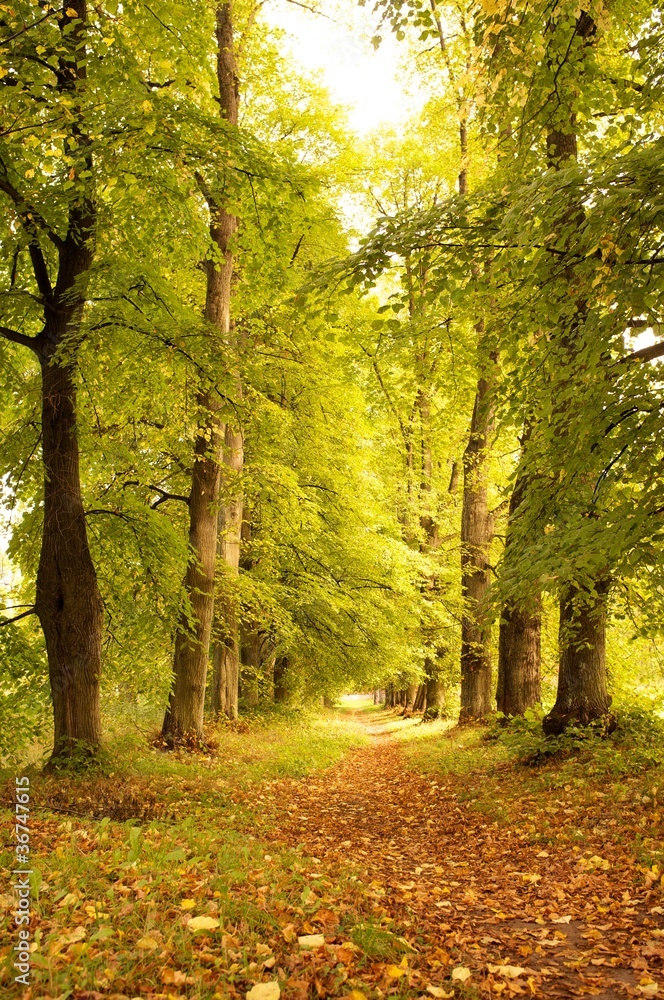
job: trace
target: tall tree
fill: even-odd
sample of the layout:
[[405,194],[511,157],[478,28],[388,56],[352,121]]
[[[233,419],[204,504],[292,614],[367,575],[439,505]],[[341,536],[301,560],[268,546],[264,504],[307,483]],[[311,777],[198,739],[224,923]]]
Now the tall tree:
[[[67,126],[63,128],[61,154],[70,163],[71,193],[68,197],[61,181],[58,191],[64,203],[51,222],[47,198],[41,210],[22,189],[17,163],[12,163],[9,143],[2,152],[0,162],[0,188],[14,215],[29,254],[37,296],[43,315],[42,329],[35,337],[2,326],[0,333],[5,339],[32,349],[40,364],[42,390],[42,449],[44,468],[44,516],[35,605],[46,642],[54,719],[53,763],[83,751],[94,751],[101,739],[100,686],[103,608],[88,542],[82,497],[77,429],[77,399],[75,373],[88,280],[94,257],[97,215],[92,145],[87,120],[87,13],[85,0],[72,0],[65,10],[51,13],[58,30],[56,39],[50,33],[40,63],[48,71],[43,86],[59,120],[65,103],[69,109]],[[9,51],[15,83],[20,82],[29,98],[32,90],[28,72],[32,58],[32,40],[22,38]]]
[[[173,684],[163,725],[163,735],[171,743],[189,736],[202,741],[205,694],[213,614],[221,470],[226,432],[223,414],[224,405],[217,384],[206,383],[199,385],[197,401],[201,416],[195,444],[189,506],[189,537],[191,556],[184,583],[188,606],[183,612],[176,637],[173,665]],[[217,178],[213,188],[200,176],[199,183],[210,213],[210,239],[214,249],[206,263],[207,278],[205,316],[211,332],[222,350],[230,330],[233,255],[232,242],[237,226],[236,218],[225,204],[224,177]],[[220,112],[223,119],[231,125],[237,125],[239,91],[233,39],[233,3],[225,2],[216,11],[217,71]]]

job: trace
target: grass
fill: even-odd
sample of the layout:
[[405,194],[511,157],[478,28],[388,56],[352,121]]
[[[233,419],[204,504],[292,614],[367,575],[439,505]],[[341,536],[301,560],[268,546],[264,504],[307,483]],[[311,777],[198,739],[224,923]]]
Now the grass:
[[[46,777],[31,768],[31,859],[33,870],[33,996],[56,998],[110,996],[194,997],[203,1000],[241,994],[263,975],[265,964],[283,962],[280,952],[292,945],[294,927],[317,932],[316,917],[324,894],[329,908],[338,894],[349,894],[342,876],[337,886],[322,886],[307,873],[312,864],[293,850],[275,849],[263,838],[270,833],[270,819],[264,812],[264,783],[304,775],[336,763],[349,748],[367,740],[363,729],[354,718],[339,712],[289,712],[254,718],[240,726],[221,726],[210,732],[219,748],[211,754],[164,753],[150,747],[145,732],[113,724],[101,772],[61,778]],[[0,954],[0,983],[14,996],[11,944],[8,939]],[[0,856],[5,886],[10,886],[14,856],[7,847]],[[193,917],[206,917],[218,926],[194,931],[187,923]],[[5,846],[12,844],[11,813],[4,811]],[[0,896],[3,911],[10,915],[15,901],[8,892]],[[14,783],[13,775],[6,775],[8,796]]]

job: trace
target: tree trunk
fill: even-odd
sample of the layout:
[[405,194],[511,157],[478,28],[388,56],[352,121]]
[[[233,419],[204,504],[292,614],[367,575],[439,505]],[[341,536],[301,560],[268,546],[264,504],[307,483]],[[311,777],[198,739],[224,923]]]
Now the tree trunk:
[[219,492],[221,435],[220,427],[211,410],[213,404],[208,392],[199,396],[200,408],[209,414],[197,435],[189,505],[189,542],[191,555],[184,582],[190,608],[181,617],[176,637],[173,667],[174,679],[162,731],[168,742],[174,744],[186,739],[202,740],[205,692],[214,600],[214,585],[217,537],[217,518],[215,507]]
[[[46,644],[54,718],[54,746],[49,766],[54,767],[61,760],[95,752],[101,740],[99,688],[101,671],[102,603],[88,542],[80,479],[75,372],[88,277],[94,256],[96,217],[93,158],[85,121],[85,83],[87,76],[87,14],[85,0],[72,0],[56,19],[61,33],[53,54],[54,85],[51,92],[58,103],[67,97],[69,125],[64,136],[64,149],[77,172],[77,187],[67,194],[54,183],[53,193],[67,219],[64,238],[32,207],[10,179],[15,165],[3,162],[0,189],[8,201],[4,211],[13,211],[14,223],[27,245],[33,275],[43,307],[43,328],[36,337],[1,327],[0,337],[31,349],[40,361],[42,389],[42,446],[44,470],[44,516],[34,610],[40,621]],[[41,246],[44,240],[55,250],[50,263]],[[57,274],[54,285],[51,280],[51,266]]]
[[540,603],[537,597],[532,609],[517,603],[508,603],[502,608],[499,641],[498,681],[496,698],[498,711],[507,716],[522,715],[540,701],[541,623]]
[[[176,639],[173,666],[173,683],[162,731],[168,742],[173,744],[185,739],[202,740],[205,691],[214,603],[214,583],[217,542],[217,510],[220,486],[220,466],[226,429],[222,419],[220,397],[213,386],[199,390],[198,398],[201,420],[196,438],[189,505],[190,513],[189,539],[192,555],[184,580],[189,607],[181,619]],[[218,253],[205,263],[207,279],[205,319],[225,338],[230,328],[231,284],[233,266],[231,243],[237,227],[236,219],[217,204],[214,196],[203,183],[202,189],[210,210],[210,238]],[[226,2],[217,11],[217,63],[221,116],[232,124],[237,124],[238,93],[233,44],[232,5]],[[231,678],[232,666],[226,677]]]
[[[541,603],[539,593],[529,605],[523,601],[507,601],[503,608],[500,621],[499,644],[498,677],[496,698],[498,711],[507,716],[521,715],[540,701],[541,627]],[[508,564],[513,544],[515,523],[528,486],[528,479],[525,473],[523,449],[530,438],[530,427],[527,423],[521,442],[522,448],[521,463],[510,500],[507,534],[503,564]]]
[[88,543],[80,483],[79,454],[76,426],[76,394],[71,368],[46,356],[41,358],[42,380],[42,434],[45,474],[43,536],[37,579],[35,608],[45,636],[54,716],[54,744],[52,762],[96,749],[101,740],[100,687],[103,608]]
[[610,727],[614,722],[609,713],[611,699],[607,692],[607,680],[605,654],[606,646],[605,638],[608,594],[610,583],[608,576],[603,576],[596,584],[594,597],[573,585],[566,586],[560,597],[559,660],[558,688],[555,706],[542,722],[546,735],[560,734],[568,725],[575,723],[584,726],[596,720],[605,718]]
[[[609,725],[614,725],[609,710],[611,700],[607,692],[605,653],[606,616],[610,577],[607,569],[597,576],[594,588],[583,589],[572,583],[564,587],[560,595],[559,656],[558,688],[555,705],[543,721],[544,732],[549,735],[560,733],[572,722],[584,725],[605,716]],[[575,107],[577,93],[575,81],[571,76],[566,87],[557,95],[561,106],[567,109],[567,122],[557,129],[551,129],[547,135],[547,153],[550,167],[561,170],[578,157]],[[562,342],[572,357],[588,310],[588,304],[582,297],[576,301],[576,313],[569,327],[562,331]],[[584,40],[584,47],[589,51],[594,42],[596,27],[593,17],[583,9],[576,19],[575,34]],[[574,197],[566,207],[562,224],[570,228],[583,224],[585,212],[583,204]],[[569,263],[564,270],[564,277],[571,288],[577,278],[573,266]],[[554,31],[558,22],[551,21]],[[589,513],[592,517],[592,506],[589,502]]]
[[288,657],[281,656],[275,659],[273,680],[274,688],[274,702],[278,704],[286,703],[288,697],[287,684],[287,676],[289,664]]
[[426,684],[421,684],[418,688],[417,694],[415,699],[413,711],[416,712],[424,712],[426,708]]
[[405,712],[411,713],[413,711],[418,689],[418,684],[409,684],[405,692]]
[[493,426],[493,411],[488,380],[482,377],[478,381],[468,444],[463,457],[464,478],[461,537],[462,592],[464,600],[464,611],[462,619],[461,672],[461,700],[460,723],[486,716],[491,709],[491,684],[490,623],[483,604],[489,581],[488,559],[492,536],[492,524],[488,508],[487,487],[487,456],[488,438]]
[[244,698],[248,706],[253,708],[257,706],[259,701],[260,642],[260,635],[255,628],[250,630],[242,630],[242,665],[248,669],[242,671],[243,681]]
[[235,494],[234,499],[226,503],[220,510],[217,528],[217,551],[223,573],[221,592],[217,598],[214,632],[212,710],[214,714],[223,713],[232,719],[238,718],[238,704],[240,668],[240,645],[237,612],[237,597],[233,589],[239,573],[242,531],[243,504],[236,478],[243,466],[243,437],[227,425],[225,431],[224,468],[227,491]]
[[432,676],[427,679],[426,692],[426,714],[427,718],[438,718],[443,715],[445,707],[445,687],[442,681],[436,676]]

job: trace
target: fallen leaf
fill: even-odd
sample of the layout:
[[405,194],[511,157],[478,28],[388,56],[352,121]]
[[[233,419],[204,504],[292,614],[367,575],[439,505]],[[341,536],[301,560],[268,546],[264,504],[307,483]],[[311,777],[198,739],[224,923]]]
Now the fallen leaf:
[[160,975],[162,982],[167,985],[183,985],[186,981],[186,975],[182,971],[169,968],[163,968]]
[[153,937],[147,935],[138,940],[136,946],[139,950],[148,951],[152,951],[159,947],[159,942]]
[[467,981],[471,977],[472,973],[470,969],[466,967],[462,966],[458,966],[453,969],[451,975],[452,980],[463,982]]
[[191,918],[187,921],[186,925],[191,931],[204,930],[210,930],[218,928],[220,926],[220,922],[215,918],[203,915]]
[[306,935],[298,936],[298,942],[301,947],[307,949],[312,949],[320,947],[324,945],[325,939],[323,934],[310,934]]
[[559,917],[552,917],[551,922],[559,924],[569,924],[572,918],[571,915],[566,915]]
[[438,1000],[448,1000],[454,996],[454,990],[448,992],[443,989],[439,987],[433,986],[428,986],[426,991]]
[[280,994],[281,993],[279,983],[275,981],[271,981],[266,983],[259,983],[253,986],[250,990],[246,992],[246,1000],[279,1000]]
[[397,979],[406,974],[408,970],[400,966],[398,966],[391,964],[386,967],[386,973],[388,977]]
[[524,968],[510,965],[494,965],[488,962],[487,967],[489,972],[511,979],[517,978],[526,971]]
[[180,908],[184,910],[194,909],[195,904],[195,899],[183,899],[180,903]]

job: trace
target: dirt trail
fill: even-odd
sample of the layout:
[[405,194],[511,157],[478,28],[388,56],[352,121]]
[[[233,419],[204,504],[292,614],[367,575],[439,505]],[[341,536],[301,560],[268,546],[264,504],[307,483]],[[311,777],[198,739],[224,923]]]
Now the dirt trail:
[[[271,784],[279,842],[300,846],[332,880],[342,867],[352,865],[373,902],[377,919],[383,911],[419,951],[409,959],[411,987],[423,993],[429,985],[444,991],[437,996],[486,996],[511,995],[566,997],[590,995],[609,1000],[631,996],[655,996],[664,953],[662,918],[635,896],[633,870],[614,853],[609,871],[578,871],[578,856],[567,846],[533,844],[521,827],[501,826],[468,807],[463,796],[472,778],[423,776],[410,770],[396,739],[380,724],[367,724],[372,744],[352,751],[340,764],[317,776]],[[464,985],[449,978],[460,965],[473,972]],[[382,992],[403,992],[403,979],[382,981]],[[374,985],[382,970],[374,964],[365,974]]]

